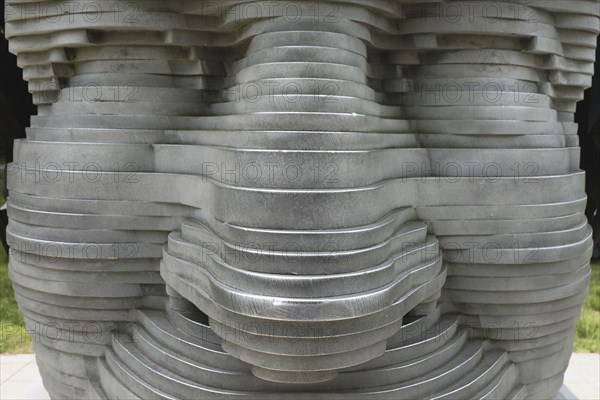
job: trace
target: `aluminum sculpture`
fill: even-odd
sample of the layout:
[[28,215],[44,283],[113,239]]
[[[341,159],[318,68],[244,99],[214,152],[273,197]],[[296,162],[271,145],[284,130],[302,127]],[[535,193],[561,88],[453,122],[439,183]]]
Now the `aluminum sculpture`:
[[493,1],[225,1],[81,0],[77,1],[7,1],[6,34],[39,107],[26,139],[15,144],[15,161],[9,169],[10,273],[18,302],[32,334],[44,384],[54,398],[232,398],[281,399],[552,398],[560,387],[571,351],[572,337],[590,275],[591,233],[583,213],[586,200],[573,112],[592,76],[600,2],[581,0]]

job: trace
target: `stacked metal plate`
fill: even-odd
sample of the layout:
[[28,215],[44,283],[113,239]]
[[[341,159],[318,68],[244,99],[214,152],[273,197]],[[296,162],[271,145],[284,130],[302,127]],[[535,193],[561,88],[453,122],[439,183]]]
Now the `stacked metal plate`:
[[17,299],[33,338],[44,383],[53,398],[233,398],[279,399],[552,398],[558,390],[571,353],[572,337],[590,275],[591,233],[583,213],[586,202],[573,111],[592,75],[600,8],[597,0],[477,1],[250,1],[144,0],[14,1],[6,1],[6,33],[39,107],[25,140],[16,143],[15,160],[9,169],[10,273]]

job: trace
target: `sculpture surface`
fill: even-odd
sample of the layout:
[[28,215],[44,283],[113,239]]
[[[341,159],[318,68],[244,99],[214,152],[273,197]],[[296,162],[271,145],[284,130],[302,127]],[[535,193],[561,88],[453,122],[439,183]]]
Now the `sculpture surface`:
[[72,1],[7,1],[6,34],[39,107],[26,140],[18,141],[9,171],[10,273],[16,297],[34,339],[38,363],[48,392],[55,398],[232,398],[281,399],[552,398],[560,387],[590,273],[591,232],[583,213],[586,201],[573,113],[591,79],[600,12],[597,0],[477,1],[226,1],[82,0]]

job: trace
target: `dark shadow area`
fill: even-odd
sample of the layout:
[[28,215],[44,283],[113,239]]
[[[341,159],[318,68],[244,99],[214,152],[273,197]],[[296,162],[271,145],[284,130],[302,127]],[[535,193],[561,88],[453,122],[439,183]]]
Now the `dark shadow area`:
[[[586,191],[588,198],[586,210],[586,215],[591,226],[593,227],[594,249],[593,259],[600,259],[600,249],[599,245],[600,233],[600,114],[600,52],[597,46],[596,53],[595,74],[590,88],[586,90],[584,100],[578,103],[575,117],[575,121],[579,124],[578,136],[580,141],[581,153],[581,169],[586,170]],[[600,35],[597,43],[600,45]]]
[[6,181],[6,165],[13,161],[13,143],[16,138],[25,138],[25,127],[29,126],[31,115],[36,114],[36,108],[33,104],[31,95],[28,91],[27,83],[22,78],[22,71],[17,65],[17,58],[9,52],[8,42],[4,35],[5,19],[5,2],[2,0],[0,43],[0,143],[0,166],[2,175],[0,205],[0,238],[4,247],[8,253],[8,247],[6,243],[6,226],[8,222],[5,201],[7,196]]

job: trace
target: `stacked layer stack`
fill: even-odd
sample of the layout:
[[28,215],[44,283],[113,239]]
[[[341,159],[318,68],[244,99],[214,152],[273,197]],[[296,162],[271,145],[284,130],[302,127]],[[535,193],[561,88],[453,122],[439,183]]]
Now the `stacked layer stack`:
[[598,1],[540,0],[536,2],[368,1],[307,2],[87,0],[83,1],[8,1],[6,31],[39,108],[26,139],[17,143],[9,175],[10,276],[35,345],[45,385],[54,398],[227,398],[236,395],[259,399],[438,398],[551,398],[558,390],[569,358],[572,336],[588,282],[592,235],[583,215],[585,197],[573,111],[591,77],[600,12]]

